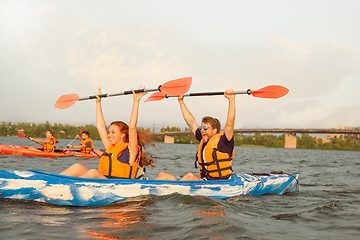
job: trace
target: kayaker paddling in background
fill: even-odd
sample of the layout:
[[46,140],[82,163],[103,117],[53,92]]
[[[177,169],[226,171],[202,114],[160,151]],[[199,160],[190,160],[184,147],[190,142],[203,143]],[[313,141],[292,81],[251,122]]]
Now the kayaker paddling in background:
[[[99,162],[99,169],[91,169],[89,170],[81,164],[75,164],[61,173],[63,175],[88,178],[135,178],[136,171],[139,165],[142,167],[150,165],[153,166],[154,160],[150,154],[144,150],[144,147],[149,146],[156,147],[149,135],[142,131],[138,132],[136,128],[138,116],[139,103],[142,96],[147,93],[135,93],[132,89],[133,93],[133,106],[129,126],[123,122],[120,121],[112,122],[107,132],[105,121],[102,112],[101,99],[97,96],[96,105],[96,125],[103,144],[106,150]],[[99,96],[101,93],[101,88],[99,88]]]
[[[198,126],[194,117],[186,106],[183,100],[184,96],[179,96],[178,99],[184,120],[194,134],[196,138],[200,142],[196,158],[196,162],[199,163],[200,172],[198,176],[190,172],[183,176],[180,180],[188,181],[203,180],[218,180],[229,179],[232,171],[231,166],[234,155],[234,141],[233,137],[235,118],[235,95],[232,94],[233,90],[225,90],[224,95],[229,101],[229,105],[226,124],[223,132],[220,132],[221,126],[219,120],[215,118],[207,116],[202,118],[202,122],[200,127]],[[175,176],[169,173],[161,172],[153,179],[158,180],[176,180]]]
[[53,132],[50,130],[49,129],[46,133],[46,139],[44,140],[35,139],[31,137],[28,138],[28,139],[37,143],[43,146],[42,147],[41,149],[40,149],[32,147],[29,147],[28,150],[39,151],[48,152],[52,152],[55,148],[55,144],[58,142],[55,137]]
[[[91,154],[93,150],[93,146],[94,146],[93,142],[89,135],[89,132],[87,131],[83,131],[81,134],[81,138],[78,134],[76,137],[81,140],[81,145],[73,145],[69,144],[66,146],[73,148],[79,148],[81,154]],[[71,151],[66,151],[66,153],[71,153]]]

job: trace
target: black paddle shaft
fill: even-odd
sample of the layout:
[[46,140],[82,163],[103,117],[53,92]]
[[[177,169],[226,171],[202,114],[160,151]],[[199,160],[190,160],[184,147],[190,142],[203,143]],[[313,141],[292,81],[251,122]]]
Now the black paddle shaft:
[[[120,93],[110,94],[104,93],[106,94],[101,94],[96,96],[97,95],[88,96],[90,97],[80,98],[79,100],[96,99],[97,97],[98,96],[99,98],[103,98],[116,96],[125,95],[133,94],[134,93],[130,90]],[[146,92],[154,91],[158,91],[161,86],[160,84],[159,88],[155,89],[138,89],[134,90],[135,93]]]
[[[185,94],[183,95],[184,97],[189,96],[208,96],[219,95],[223,95],[224,93],[224,91],[220,92],[208,92],[192,93]],[[248,89],[247,91],[235,91],[231,94],[246,94],[251,95],[250,91],[252,90]],[[165,95],[166,98],[171,97],[172,97],[174,96]]]

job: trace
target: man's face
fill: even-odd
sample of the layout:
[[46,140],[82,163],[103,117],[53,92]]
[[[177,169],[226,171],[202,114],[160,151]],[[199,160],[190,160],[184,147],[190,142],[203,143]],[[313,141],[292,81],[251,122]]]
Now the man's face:
[[82,133],[81,137],[83,140],[87,139],[87,135],[84,133]]
[[209,123],[205,123],[203,122],[200,128],[200,130],[202,137],[204,143],[207,143],[211,137],[215,135],[217,133],[217,129],[212,128],[210,124]]

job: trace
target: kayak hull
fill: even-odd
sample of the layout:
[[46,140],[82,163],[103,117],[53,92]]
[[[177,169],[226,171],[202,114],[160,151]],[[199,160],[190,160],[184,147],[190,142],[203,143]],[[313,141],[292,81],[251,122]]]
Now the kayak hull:
[[[55,152],[45,152],[39,151],[29,150],[29,147],[20,146],[8,145],[0,145],[0,153],[6,154],[17,155],[32,156],[53,157],[62,157],[73,156],[87,158],[100,158],[103,152],[99,150],[95,150],[93,151],[97,154],[82,154],[81,155],[80,150],[72,150],[66,149],[70,151],[70,153],[63,153],[63,149],[56,149]],[[36,148],[39,149],[41,148]]]
[[283,194],[287,192],[295,192],[297,188],[299,178],[299,174],[267,174],[269,176],[245,174],[233,174],[230,180],[202,181],[179,181],[157,180],[133,179],[90,179],[66,176],[35,170],[24,171],[4,170],[0,170],[0,198],[23,200],[30,200],[58,205],[85,206],[98,206],[112,203],[139,196],[152,195],[160,196],[175,193],[194,196],[202,196],[217,199],[223,199],[243,195]]

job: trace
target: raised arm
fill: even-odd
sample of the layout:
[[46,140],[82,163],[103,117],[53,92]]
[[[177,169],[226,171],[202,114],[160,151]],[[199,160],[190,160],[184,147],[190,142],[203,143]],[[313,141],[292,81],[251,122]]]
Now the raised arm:
[[229,100],[229,106],[226,124],[225,125],[224,132],[226,137],[229,141],[232,139],[234,132],[235,114],[236,116],[235,103],[235,96],[236,95],[232,94],[233,90],[227,90],[224,92],[224,96]]
[[183,95],[180,95],[178,98],[178,99],[182,113],[184,119],[187,124],[192,132],[195,134],[196,130],[197,130],[198,126],[194,117],[188,109],[185,104],[183,100]]
[[132,89],[133,95],[133,106],[130,119],[129,126],[129,144],[128,146],[130,155],[129,159],[129,163],[132,164],[136,159],[136,157],[138,153],[138,139],[137,128],[136,130],[138,115],[140,99],[147,93],[139,92],[141,93],[135,93]]
[[[106,149],[111,145],[106,128],[106,126],[102,111],[101,100],[101,98],[97,97],[96,102],[96,126],[100,137],[105,148]],[[99,87],[98,90],[98,94],[100,95],[102,94],[101,87]]]

